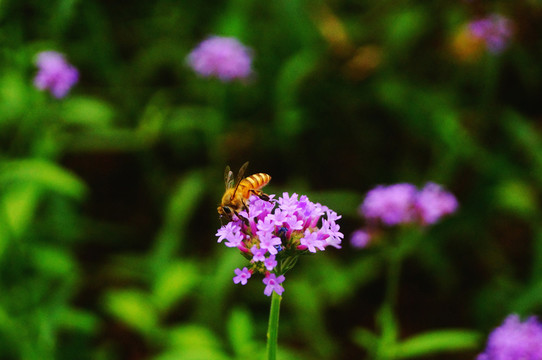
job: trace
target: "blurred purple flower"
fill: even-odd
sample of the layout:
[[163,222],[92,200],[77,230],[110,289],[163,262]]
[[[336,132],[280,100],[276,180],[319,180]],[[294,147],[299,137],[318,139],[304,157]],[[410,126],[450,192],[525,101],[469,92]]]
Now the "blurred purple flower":
[[472,36],[476,38],[482,39],[485,43],[488,50],[489,51],[494,54],[498,54],[505,50],[509,42],[512,35],[512,24],[509,19],[501,15],[494,14],[484,18],[473,21],[468,24],[468,28]]
[[201,42],[188,56],[187,61],[188,65],[197,73],[204,77],[216,77],[225,82],[228,82],[235,79],[247,79],[252,73],[251,67],[252,61],[251,50],[239,42],[236,38],[230,37],[225,37],[213,36]]
[[352,235],[350,240],[353,247],[361,249],[367,246],[370,240],[370,235],[367,231],[363,230],[356,230]]
[[236,284],[241,283],[241,285],[245,285],[247,284],[247,280],[251,277],[251,272],[246,268],[248,267],[244,267],[241,271],[241,269],[235,269],[234,271],[236,275],[233,279],[233,282]]
[[54,51],[44,51],[37,54],[36,64],[38,68],[38,72],[34,80],[34,85],[40,90],[49,90],[54,97],[58,98],[62,98],[67,95],[72,86],[78,82],[79,75],[78,70],[67,62],[62,54]]
[[280,295],[284,292],[284,288],[280,285],[285,279],[286,278],[282,275],[278,276],[278,277],[274,274],[270,274],[264,278],[263,282],[266,286],[264,293],[265,295],[270,296],[274,290],[278,295]]
[[[440,185],[431,182],[426,184],[423,189],[419,190],[412,184],[403,183],[386,186],[380,185],[368,192],[365,199],[359,207],[359,213],[368,220],[367,228],[358,230],[353,233],[350,240],[353,247],[358,248],[363,248],[367,246],[380,226],[393,226],[403,224],[417,224],[423,226],[431,225],[437,222],[444,216],[454,213],[457,209],[458,203],[454,195],[444,190]],[[334,230],[330,226],[330,231]]]
[[364,201],[360,207],[360,213],[369,220],[379,220],[386,225],[390,226],[410,222],[414,219],[413,207],[417,191],[416,186],[409,184],[404,183],[387,186],[379,186],[369,191]]
[[484,353],[478,355],[477,360],[538,360],[542,359],[542,325],[537,321],[536,317],[529,317],[526,321],[522,323],[518,315],[512,314],[507,317],[501,326],[497,327],[489,336],[486,348]]
[[[335,222],[342,217],[332,210],[318,203],[313,203],[305,196],[300,197],[296,194],[284,193],[278,200],[274,200],[274,195],[270,195],[271,201],[265,201],[255,196],[251,196],[248,202],[248,211],[244,210],[238,213],[245,220],[237,219],[221,227],[217,232],[218,242],[226,241],[226,246],[236,244],[246,258],[251,260],[250,271],[264,274],[274,281],[281,278],[278,284],[282,283],[283,279],[282,275],[294,265],[298,256],[325,250],[329,245],[339,249],[344,236],[340,231],[340,226]],[[261,259],[266,252],[270,254],[268,258]],[[283,289],[281,285],[277,293],[282,294]],[[272,290],[267,291],[271,294]]]
[[434,183],[428,183],[417,195],[415,205],[415,207],[423,224],[433,224],[438,221],[441,217],[455,212],[458,206],[458,203],[454,195],[442,189],[442,187]]
[[[402,224],[419,222],[423,225],[435,224],[439,219],[444,216],[453,213],[457,209],[458,205],[457,201],[454,195],[444,190],[440,185],[433,183],[429,183],[420,191],[413,185],[405,183],[386,186],[381,185],[369,191],[365,199],[359,209],[361,215],[373,222],[379,220],[383,224],[387,226]],[[359,243],[361,234],[357,234]]]

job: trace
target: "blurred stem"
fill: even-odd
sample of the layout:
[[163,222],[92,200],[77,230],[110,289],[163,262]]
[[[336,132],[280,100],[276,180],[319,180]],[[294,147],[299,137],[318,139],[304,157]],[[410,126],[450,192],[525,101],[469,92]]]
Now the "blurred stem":
[[405,249],[404,242],[396,246],[392,247],[386,255],[387,267],[387,274],[385,296],[384,300],[377,317],[381,331],[379,344],[376,358],[379,360],[390,360],[395,358],[394,350],[396,346],[398,330],[399,326],[395,314],[394,310],[398,300],[398,293],[401,267],[402,261],[406,254]]
[[278,330],[279,320],[280,304],[282,297],[273,291],[272,295],[270,312],[268,328],[267,337],[267,360],[276,360],[277,348]]
[[402,258],[402,253],[400,249],[394,249],[390,254],[388,261],[388,271],[386,288],[385,303],[393,310],[397,302],[398,295],[398,291]]

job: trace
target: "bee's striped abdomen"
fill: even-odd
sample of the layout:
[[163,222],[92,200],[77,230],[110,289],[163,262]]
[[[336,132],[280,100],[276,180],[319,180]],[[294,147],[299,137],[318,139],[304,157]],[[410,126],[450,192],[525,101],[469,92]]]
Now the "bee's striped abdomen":
[[268,184],[271,179],[271,178],[268,174],[262,173],[257,173],[243,179],[240,185],[241,186],[245,186],[249,188],[249,189],[253,189],[257,190],[262,188],[263,187]]

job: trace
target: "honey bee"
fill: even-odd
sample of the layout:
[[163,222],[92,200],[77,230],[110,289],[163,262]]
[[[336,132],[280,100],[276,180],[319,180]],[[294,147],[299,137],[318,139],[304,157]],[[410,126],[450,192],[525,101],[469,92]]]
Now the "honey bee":
[[239,211],[246,210],[248,213],[248,208],[246,202],[251,195],[255,195],[264,200],[269,201],[269,196],[261,191],[260,189],[267,185],[271,179],[270,175],[263,173],[259,173],[243,178],[244,173],[249,163],[245,162],[241,167],[237,175],[235,184],[233,178],[233,173],[228,165],[225,170],[224,178],[226,190],[222,198],[221,204],[218,206],[217,210],[221,219],[225,218],[229,221],[231,221],[234,213],[239,218],[246,222],[248,220],[239,215]]

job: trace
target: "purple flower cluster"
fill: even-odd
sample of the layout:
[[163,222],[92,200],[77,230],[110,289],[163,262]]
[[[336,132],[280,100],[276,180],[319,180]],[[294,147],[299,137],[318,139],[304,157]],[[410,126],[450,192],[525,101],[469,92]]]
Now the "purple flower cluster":
[[34,85],[41,90],[49,90],[54,97],[58,98],[62,98],[67,95],[72,86],[77,83],[79,76],[78,70],[66,61],[63,55],[54,51],[46,51],[38,53],[36,63],[38,68],[38,72],[34,80]]
[[277,201],[272,194],[269,201],[265,201],[256,196],[251,196],[248,205],[248,211],[239,212],[241,218],[228,223],[220,228],[217,233],[218,242],[225,241],[225,245],[229,247],[237,247],[250,262],[250,267],[235,270],[234,282],[244,285],[253,273],[258,272],[264,274],[263,282],[266,286],[264,294],[269,296],[274,291],[281,296],[284,290],[281,284],[285,279],[284,274],[293,267],[299,256],[325,250],[329,246],[341,249],[342,240],[344,236],[340,231],[340,226],[335,222],[342,217],[327,207],[318,203],[313,203],[304,195],[284,193]]
[[472,36],[483,41],[490,52],[494,54],[499,54],[506,48],[512,35],[512,25],[509,19],[501,15],[494,14],[484,18],[473,21],[468,24],[468,28],[471,35]]
[[477,357],[477,360],[538,360],[542,359],[542,325],[537,321],[536,317],[529,317],[526,321],[522,323],[517,315],[513,314],[508,316],[505,320],[502,325],[498,327],[490,334],[485,351]]
[[425,226],[433,224],[440,220],[443,216],[451,214],[456,211],[458,204],[454,195],[444,190],[441,186],[434,183],[428,183],[419,191],[413,184],[401,183],[387,186],[378,186],[368,192],[365,199],[359,208],[359,213],[368,220],[368,229],[358,230],[352,235],[351,242],[352,246],[359,248],[365,247],[369,242],[372,234],[378,225],[391,226],[406,224],[418,224]]
[[213,36],[203,41],[188,55],[187,60],[190,67],[197,73],[204,77],[216,77],[225,82],[228,82],[235,79],[244,79],[249,77],[252,72],[251,67],[252,61],[251,50],[239,42],[236,38]]

